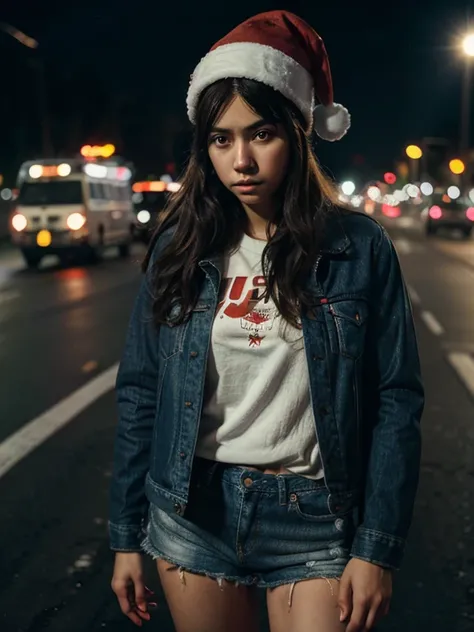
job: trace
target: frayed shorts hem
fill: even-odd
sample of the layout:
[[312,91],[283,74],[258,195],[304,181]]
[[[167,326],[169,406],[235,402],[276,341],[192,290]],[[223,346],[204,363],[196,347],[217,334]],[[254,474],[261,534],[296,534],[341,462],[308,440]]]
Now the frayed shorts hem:
[[187,572],[192,575],[206,576],[217,581],[221,589],[223,581],[238,586],[253,586],[257,588],[270,589],[285,585],[292,585],[299,582],[314,579],[335,580],[339,581],[342,575],[344,568],[337,570],[314,569],[303,573],[289,573],[288,577],[270,581],[263,579],[260,574],[238,575],[232,575],[224,573],[213,572],[203,569],[194,568],[168,556],[158,549],[151,541],[150,537],[146,536],[141,545],[143,552],[152,557],[153,560],[163,560],[175,567],[180,571]]

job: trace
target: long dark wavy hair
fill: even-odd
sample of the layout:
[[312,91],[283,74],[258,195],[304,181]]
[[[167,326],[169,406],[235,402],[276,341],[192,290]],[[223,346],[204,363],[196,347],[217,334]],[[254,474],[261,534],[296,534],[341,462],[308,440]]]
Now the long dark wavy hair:
[[168,323],[171,305],[180,305],[180,314],[172,321],[179,325],[188,319],[199,296],[204,274],[198,263],[206,258],[226,255],[237,248],[247,225],[246,214],[239,200],[222,184],[213,170],[208,151],[210,134],[213,126],[234,96],[239,94],[251,108],[266,121],[282,125],[288,137],[290,148],[288,172],[282,184],[273,222],[275,231],[267,230],[268,241],[262,255],[262,269],[267,281],[266,296],[270,296],[282,317],[290,324],[297,326],[301,310],[310,304],[311,298],[305,290],[305,282],[319,253],[328,214],[336,209],[334,189],[317,165],[303,116],[291,102],[278,92],[263,84],[252,80],[229,78],[214,83],[203,92],[198,103],[194,136],[188,163],[181,181],[182,186],[169,202],[161,217],[143,264],[143,270],[147,270],[157,239],[168,229],[173,228],[171,241],[156,257],[152,271],[153,307],[154,318],[157,325]]

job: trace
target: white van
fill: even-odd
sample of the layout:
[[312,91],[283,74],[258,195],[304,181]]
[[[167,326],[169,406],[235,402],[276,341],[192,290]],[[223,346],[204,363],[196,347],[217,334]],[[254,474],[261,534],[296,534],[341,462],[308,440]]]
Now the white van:
[[44,255],[57,254],[61,260],[67,260],[73,255],[80,255],[90,259],[99,259],[105,247],[117,246],[122,257],[128,256],[133,236],[135,221],[132,198],[131,181],[132,173],[130,168],[116,160],[89,161],[81,158],[68,159],[49,159],[25,162],[20,169],[18,177],[18,195],[10,223],[12,242],[21,249],[28,267],[36,269]]

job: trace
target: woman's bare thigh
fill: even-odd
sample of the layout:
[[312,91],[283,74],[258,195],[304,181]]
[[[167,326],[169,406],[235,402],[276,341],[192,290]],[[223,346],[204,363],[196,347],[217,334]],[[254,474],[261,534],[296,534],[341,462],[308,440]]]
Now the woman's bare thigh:
[[276,588],[267,590],[267,603],[270,627],[271,632],[343,632],[346,628],[346,624],[339,621],[340,613],[338,605],[339,583],[337,579],[322,579],[318,578],[297,582],[294,586],[288,585],[283,585]]
[[223,581],[220,586],[217,580],[204,576],[181,571],[175,566],[163,560],[157,560],[157,566],[160,580],[175,627],[177,632],[241,632],[258,632],[258,602],[255,587],[237,586],[234,583]]

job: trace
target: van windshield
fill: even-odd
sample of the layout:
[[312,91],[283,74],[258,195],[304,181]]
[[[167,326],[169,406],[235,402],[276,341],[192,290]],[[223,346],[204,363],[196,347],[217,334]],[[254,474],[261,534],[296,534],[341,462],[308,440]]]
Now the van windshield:
[[56,181],[52,182],[27,182],[23,184],[19,191],[18,204],[26,206],[67,205],[65,204],[79,204],[83,202],[82,186],[80,181]]

